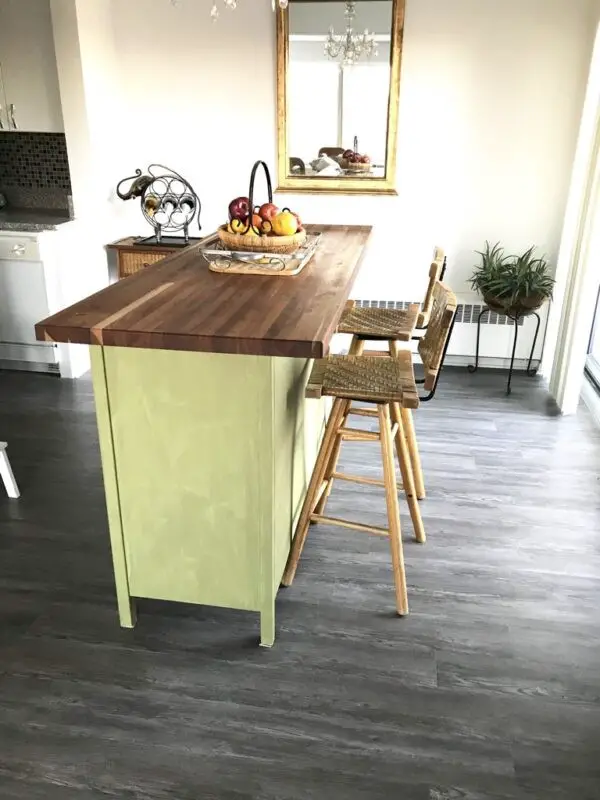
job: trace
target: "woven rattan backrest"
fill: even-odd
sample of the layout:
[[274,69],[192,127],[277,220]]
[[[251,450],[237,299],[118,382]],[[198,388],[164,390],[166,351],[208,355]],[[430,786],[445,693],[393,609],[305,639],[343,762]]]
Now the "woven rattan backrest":
[[433,287],[432,296],[432,307],[427,329],[418,346],[418,350],[425,369],[425,389],[430,391],[434,389],[438,372],[441,368],[447,341],[457,309],[456,297],[450,288],[438,281]]
[[428,326],[432,308],[434,287],[439,280],[443,268],[444,260],[443,252],[436,247],[436,254],[438,250],[441,254],[441,259],[437,259],[432,262],[429,272],[429,281],[425,299],[422,305],[421,312],[417,321],[417,327],[422,328]]

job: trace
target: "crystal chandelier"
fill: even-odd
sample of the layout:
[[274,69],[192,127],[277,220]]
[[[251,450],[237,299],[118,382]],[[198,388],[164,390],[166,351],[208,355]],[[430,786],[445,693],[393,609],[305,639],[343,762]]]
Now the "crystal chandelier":
[[[219,12],[220,4],[217,0],[213,0],[213,4],[210,12],[210,16],[213,21],[217,20],[219,16]],[[273,10],[275,11],[277,5],[282,9],[287,9],[289,0],[271,0]],[[226,9],[235,10],[237,6],[237,0],[220,0]],[[179,5],[180,0],[170,0],[173,6]]]
[[378,52],[375,34],[366,29],[360,34],[354,32],[354,24],[356,13],[356,0],[347,0],[345,9],[346,29],[345,33],[341,35],[336,35],[333,26],[329,29],[327,40],[325,46],[325,54],[332,60],[340,59],[343,66],[350,66],[363,57],[377,56]]

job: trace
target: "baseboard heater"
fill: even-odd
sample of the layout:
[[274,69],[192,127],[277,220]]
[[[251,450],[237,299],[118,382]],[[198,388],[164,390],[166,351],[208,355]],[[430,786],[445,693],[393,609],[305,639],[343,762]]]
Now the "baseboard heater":
[[[457,309],[456,324],[477,324],[478,318],[485,306],[481,304],[459,304]],[[411,302],[405,301],[364,300],[356,300],[356,306],[370,308],[379,308],[405,310],[413,303],[420,304],[419,300]],[[481,316],[481,325],[514,325],[513,320],[506,316],[490,310]],[[521,318],[518,325],[523,325],[525,319]]]

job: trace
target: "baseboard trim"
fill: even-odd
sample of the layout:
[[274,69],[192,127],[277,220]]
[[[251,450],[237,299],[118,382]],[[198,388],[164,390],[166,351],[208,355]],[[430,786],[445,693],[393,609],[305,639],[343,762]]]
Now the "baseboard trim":
[[[504,369],[508,370],[510,366],[510,358],[491,357],[479,356],[479,368],[500,369]],[[445,364],[449,366],[466,367],[474,363],[475,360],[473,355],[466,356],[458,355],[447,355],[445,359]],[[525,371],[528,365],[528,359],[514,359],[514,371]],[[539,360],[535,358],[532,362],[532,369],[537,369],[539,366]]]
[[596,425],[600,428],[600,395],[593,384],[585,374],[582,387],[581,396],[582,401],[588,409]]

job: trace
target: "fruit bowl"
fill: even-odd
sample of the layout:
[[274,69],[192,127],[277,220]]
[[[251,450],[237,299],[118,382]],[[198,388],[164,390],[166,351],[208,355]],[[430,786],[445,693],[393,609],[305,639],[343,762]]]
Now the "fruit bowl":
[[291,236],[284,236],[241,234],[232,233],[227,229],[227,225],[222,225],[217,231],[220,241],[231,251],[243,251],[288,254],[298,249],[306,240],[307,235],[304,229]]
[[[305,243],[307,235],[299,216],[287,207],[280,211],[273,203],[272,182],[267,164],[263,161],[257,161],[254,165],[251,173],[248,197],[237,197],[229,205],[230,222],[217,230],[217,234],[222,244],[230,251],[242,251],[262,253],[285,254],[292,253]],[[260,206],[254,206],[254,190],[256,173],[261,166],[264,171],[268,193],[268,202]]]
[[355,162],[351,162],[346,159],[341,158],[340,161],[340,165],[344,170],[356,172],[368,172],[371,170],[372,166],[371,162],[367,163]]

